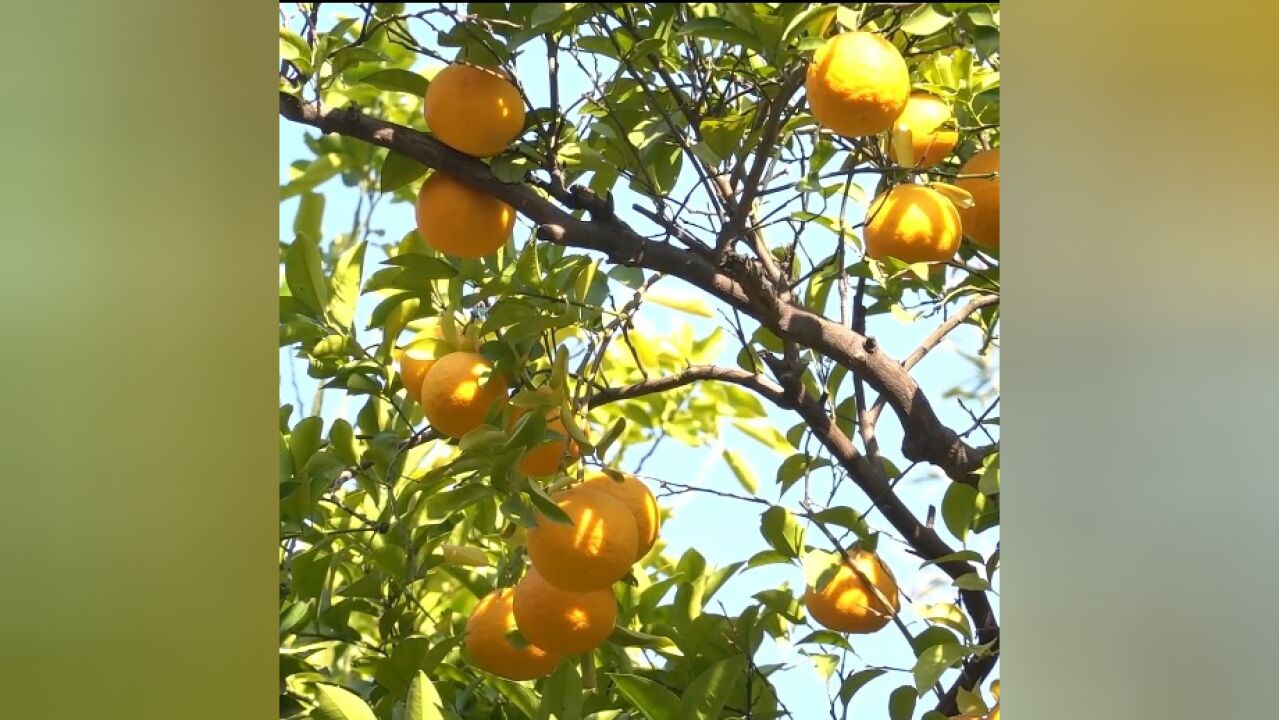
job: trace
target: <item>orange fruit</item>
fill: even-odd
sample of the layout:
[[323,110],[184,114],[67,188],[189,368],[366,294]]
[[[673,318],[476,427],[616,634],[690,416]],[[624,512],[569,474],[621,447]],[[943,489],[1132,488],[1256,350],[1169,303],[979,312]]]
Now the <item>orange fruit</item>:
[[[560,468],[562,458],[565,465],[572,464],[581,456],[576,442],[571,439],[560,417],[560,410],[553,408],[539,408],[548,415],[546,426],[548,431],[559,434],[563,438],[549,440],[534,446],[524,454],[517,466],[518,471],[529,476],[545,476],[556,472]],[[518,407],[513,408],[507,428],[508,432],[513,430],[518,421],[530,408]]]
[[504,151],[519,135],[526,119],[523,101],[515,84],[494,69],[458,63],[442,68],[430,82],[424,97],[424,117],[431,133],[439,140],[455,150],[476,157],[489,157]]
[[610,588],[586,592],[573,592],[561,590],[547,582],[534,568],[530,568],[515,587],[513,606],[516,622],[522,633],[531,643],[552,653],[564,655],[576,655],[591,651],[604,643],[613,631],[617,617],[617,602]]
[[394,352],[398,365],[402,383],[409,397],[420,403],[422,385],[426,374],[434,364],[439,352],[441,341],[445,340],[442,325],[432,324],[404,347]]
[[596,490],[611,495],[623,503],[635,518],[638,534],[637,561],[647,554],[657,540],[660,523],[660,510],[654,495],[642,481],[630,474],[623,474],[624,480],[619,482],[604,472],[594,471],[586,474],[586,480],[579,486]]
[[492,364],[482,356],[472,352],[461,351],[447,354],[437,359],[426,374],[422,385],[421,402],[425,416],[432,428],[453,439],[459,439],[482,424],[495,404],[506,400],[507,386],[503,378],[492,373]]
[[[894,121],[894,126],[905,125],[911,132],[914,160],[912,167],[923,169],[931,168],[949,156],[958,141],[958,132],[954,129],[942,129],[943,124],[953,123],[954,115],[949,105],[944,101],[928,93],[917,92],[910,96],[901,115]],[[896,162],[905,163],[898,158],[890,143],[890,157]]]
[[846,563],[841,562],[835,574],[819,593],[812,585],[805,590],[804,603],[810,616],[824,627],[841,632],[864,634],[875,632],[887,625],[894,614],[900,610],[899,593],[896,582],[877,555],[866,551],[848,551],[848,559],[891,604],[891,611]]
[[555,493],[551,499],[570,517],[571,525],[553,521],[539,512],[536,517],[536,526],[527,530],[526,547],[533,566],[545,580],[561,590],[583,592],[605,589],[625,576],[637,558],[638,535],[633,515],[623,503],[611,495],[587,488],[577,487]]
[[845,32],[829,39],[816,52],[807,70],[805,87],[810,110],[819,125],[847,137],[873,135],[890,128],[903,111],[912,90],[908,68],[899,51],[889,42],[879,35],[867,32]]
[[[974,207],[958,209],[962,219],[964,233],[975,243],[993,249],[999,249],[1000,231],[1000,181],[997,177],[992,179],[972,178],[962,178],[954,181],[955,185],[966,190],[973,196]],[[1000,161],[1000,148],[990,150],[977,152],[966,161],[959,174],[985,174],[999,171]]]
[[417,200],[416,218],[419,234],[430,247],[441,253],[461,258],[477,258],[492,254],[502,247],[510,236],[514,226],[515,213],[511,207],[497,198],[470,187],[441,171],[435,171],[422,183]]
[[881,260],[890,256],[909,263],[946,261],[953,257],[960,244],[962,231],[959,213],[952,202],[936,190],[915,184],[903,184],[894,187],[875,198],[870,205],[864,230],[866,254],[872,258]]
[[512,680],[529,680],[549,675],[559,664],[562,658],[531,644],[521,647],[515,646],[508,634],[517,628],[512,606],[514,593],[511,588],[496,589],[479,601],[468,619],[464,644],[472,665],[487,672]]

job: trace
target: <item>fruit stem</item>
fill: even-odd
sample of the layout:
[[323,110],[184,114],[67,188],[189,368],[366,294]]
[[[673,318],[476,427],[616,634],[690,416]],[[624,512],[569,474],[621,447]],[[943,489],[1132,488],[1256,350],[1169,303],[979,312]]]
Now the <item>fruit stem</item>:
[[582,685],[583,689],[595,689],[597,684],[596,671],[593,652],[588,652],[582,659],[581,663],[582,677]]

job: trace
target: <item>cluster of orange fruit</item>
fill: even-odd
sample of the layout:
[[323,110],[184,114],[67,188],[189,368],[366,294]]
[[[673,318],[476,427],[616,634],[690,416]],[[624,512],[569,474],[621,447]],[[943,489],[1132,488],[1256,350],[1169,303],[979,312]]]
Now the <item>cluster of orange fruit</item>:
[[[424,119],[435,138],[457,151],[478,158],[492,157],[508,147],[522,131],[525,120],[525,110],[518,88],[497,69],[455,62],[440,70],[429,84],[424,99]],[[417,199],[416,216],[419,234],[428,245],[441,253],[462,258],[477,258],[492,254],[503,246],[512,233],[515,216],[514,208],[494,197],[467,185],[438,169],[423,182]]]
[[[581,483],[552,495],[553,502],[572,520],[572,525],[555,522],[538,513],[536,526],[527,531],[525,542],[531,566],[513,588],[497,588],[480,600],[468,620],[465,646],[473,666],[512,680],[528,680],[548,675],[566,658],[592,651],[602,645],[614,631],[618,608],[612,588],[655,544],[661,522],[656,498],[642,481],[629,474],[592,472]],[[512,637],[517,630],[522,642]]]
[[[857,31],[837,34],[818,49],[808,68],[805,85],[810,111],[820,126],[846,137],[867,136],[890,130],[909,133],[910,145],[890,143],[890,157],[896,162],[921,170],[934,167],[951,154],[959,139],[950,105],[929,93],[913,92],[906,62],[897,48],[877,33]],[[866,255],[878,259],[891,256],[910,263],[943,262],[954,256],[965,233],[975,243],[993,249],[999,248],[999,147],[974,153],[962,166],[959,175],[996,175],[992,177],[961,177],[953,184],[971,196],[972,202],[958,205],[933,187],[910,183],[896,185],[874,199],[868,208],[865,238]],[[902,157],[907,146],[913,158]]]
[[[654,546],[660,522],[657,501],[646,486],[632,475],[592,472],[582,482],[551,496],[573,524],[556,523],[539,514],[525,541],[531,566],[513,588],[498,588],[480,600],[467,621],[466,649],[475,666],[509,679],[526,680],[546,676],[566,658],[591,651],[606,642],[616,623],[617,607],[612,588]],[[894,161],[925,170],[948,158],[959,140],[949,106],[935,96],[912,92],[905,60],[891,44],[874,33],[850,32],[833,37],[816,52],[805,84],[811,110],[820,125],[844,136],[872,135],[897,126],[909,129],[911,160],[901,157],[895,143],[889,150]],[[958,207],[935,189],[910,183],[899,185],[872,201],[865,230],[867,254],[878,259],[891,255],[909,263],[945,261],[957,251],[962,235],[992,249],[999,246],[999,179],[961,178],[955,183],[972,195],[972,207]],[[456,440],[480,426],[499,404],[508,402],[508,384],[478,352],[478,340],[466,333],[450,342],[437,324],[397,355],[406,392],[420,403],[431,427]],[[424,117],[434,137],[455,150],[476,157],[491,157],[509,146],[523,129],[525,114],[519,89],[498,70],[459,63],[444,67],[430,83],[425,98]],[[513,231],[514,211],[509,205],[438,170],[421,185],[416,208],[419,235],[434,250],[461,258],[480,258],[501,249]],[[803,601],[812,619],[831,630],[869,634],[884,628],[901,608],[896,581],[876,553],[855,549],[822,588],[807,587]],[[521,458],[518,469],[528,476],[547,476],[579,459],[579,451],[554,408],[547,411],[547,427],[564,438],[538,444]],[[960,175],[998,173],[999,148],[974,154],[963,166]],[[508,430],[528,408],[516,407],[509,413]]]
[[[443,435],[458,440],[477,428],[496,410],[507,410],[509,388],[506,379],[494,371],[493,364],[478,352],[479,341],[470,330],[464,331],[449,341],[440,322],[433,322],[397,354],[401,380],[410,398],[418,401],[430,426]],[[547,429],[561,438],[549,439],[530,448],[519,460],[516,468],[525,475],[541,477],[553,474],[563,466],[573,464],[580,456],[580,451],[564,424],[558,408],[540,406],[536,411],[544,413]],[[511,406],[505,428],[510,431],[524,414],[533,410],[527,407]]]

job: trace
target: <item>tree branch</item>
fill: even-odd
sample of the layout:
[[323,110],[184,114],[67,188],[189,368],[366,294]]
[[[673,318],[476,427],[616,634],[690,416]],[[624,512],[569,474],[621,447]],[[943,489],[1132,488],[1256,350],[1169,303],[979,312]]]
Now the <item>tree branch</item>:
[[[982,295],[975,298],[935,329],[902,363],[903,370],[909,371],[917,364],[951,332],[977,311],[985,307],[999,303],[1000,295]],[[885,399],[882,395],[876,401],[867,415],[866,421],[873,429],[885,404]],[[989,450],[980,453],[984,456]]]
[[593,408],[601,405],[651,394],[664,392],[702,380],[712,380],[732,383],[753,390],[776,404],[783,405],[785,400],[783,389],[766,377],[734,367],[707,365],[695,365],[675,374],[655,378],[626,386],[602,390],[593,394],[588,401],[589,407]]
[[907,460],[932,462],[954,479],[975,482],[971,475],[989,450],[973,448],[941,422],[919,386],[901,364],[867,343],[867,338],[816,313],[759,293],[757,276],[748,291],[742,280],[743,271],[763,274],[756,261],[730,253],[723,269],[702,257],[668,244],[647,240],[611,215],[601,218],[592,213],[592,221],[578,220],[526,184],[507,184],[495,178],[483,162],[457,152],[424,133],[366,115],[354,109],[338,109],[322,112],[291,95],[280,93],[280,112],[283,117],[331,133],[338,133],[390,149],[430,167],[441,168],[460,181],[494,195],[537,224],[539,237],[548,241],[603,253],[611,262],[663,272],[678,277],[752,317],[781,338],[818,351],[862,377],[891,405],[903,425],[904,437],[902,451]]

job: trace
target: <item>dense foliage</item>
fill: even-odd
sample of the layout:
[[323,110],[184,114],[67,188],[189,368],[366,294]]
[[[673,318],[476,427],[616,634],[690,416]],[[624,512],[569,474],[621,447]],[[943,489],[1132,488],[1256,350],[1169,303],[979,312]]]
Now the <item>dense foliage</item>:
[[[306,129],[307,156],[293,160],[280,200],[296,210],[291,236],[281,240],[280,345],[292,354],[281,372],[281,396],[291,396],[290,374],[300,371],[320,388],[309,408],[292,402],[280,409],[281,718],[806,718],[775,683],[785,664],[761,660],[763,649],[785,643],[808,655],[831,691],[820,703],[836,719],[872,683],[890,690],[878,718],[987,717],[998,655],[995,579],[999,554],[968,547],[977,534],[993,549],[998,536],[998,251],[966,242],[946,261],[915,263],[865,257],[864,219],[873,195],[902,182],[936,182],[954,198],[965,159],[999,145],[999,11],[990,4],[540,3],[281,5],[280,110],[286,130]],[[619,624],[606,644],[538,681],[512,682],[473,668],[461,646],[467,617],[481,598],[525,573],[524,535],[538,513],[556,513],[548,491],[599,465],[637,473],[660,497],[701,492],[758,510],[758,525],[722,528],[723,535],[759,533],[768,548],[715,568],[694,547],[672,554],[662,541],[616,588]],[[959,138],[952,154],[928,170],[894,162],[892,133],[846,138],[818,127],[805,101],[804,67],[828,36],[857,28],[880,34],[905,57],[913,89],[935,95],[952,108]],[[396,364],[400,349],[433,323],[469,336],[511,385],[514,406],[557,405],[583,456],[563,477],[529,478],[515,466],[547,434],[538,412],[517,423],[494,422],[454,442],[431,428]],[[911,603],[879,634],[907,649],[912,665],[901,667],[860,650],[859,640],[812,623],[802,603],[804,588],[749,581],[769,565],[794,565],[809,584],[827,581],[833,552],[889,544],[908,548],[916,563],[891,566],[904,590],[918,572],[932,572],[949,584],[944,602]],[[483,161],[461,156],[427,136],[422,100],[434,72],[454,60],[506,68],[527,103],[523,130],[508,150]],[[388,237],[381,229],[390,215],[411,219],[422,179],[443,169],[507,202],[521,214],[512,238],[495,254],[467,260],[434,252],[415,231]],[[965,356],[976,372],[924,390],[911,374],[915,365],[960,326],[975,340]],[[737,488],[645,473],[673,443],[718,455]],[[889,317],[916,329],[911,356],[889,357],[866,327]],[[936,508],[907,495],[911,481],[931,470],[947,487]],[[775,477],[763,477],[741,439],[784,456]],[[737,578],[752,591],[742,610],[729,613],[716,593]],[[337,195],[354,198],[353,217],[334,218]]]

